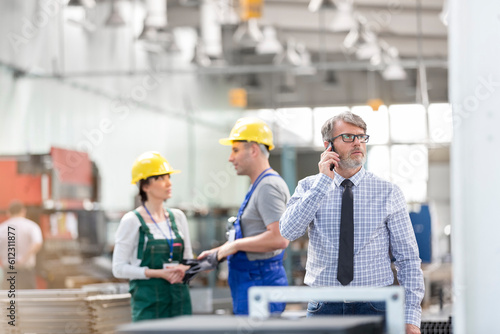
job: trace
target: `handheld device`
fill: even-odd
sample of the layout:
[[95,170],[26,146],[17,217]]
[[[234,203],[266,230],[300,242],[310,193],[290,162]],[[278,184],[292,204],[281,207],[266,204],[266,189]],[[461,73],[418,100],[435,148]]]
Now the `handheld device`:
[[[330,141],[328,146],[327,149],[328,150],[331,146],[332,150],[330,151],[335,152],[335,149],[332,141]],[[336,165],[332,164],[330,166],[330,170],[333,171],[335,166]]]

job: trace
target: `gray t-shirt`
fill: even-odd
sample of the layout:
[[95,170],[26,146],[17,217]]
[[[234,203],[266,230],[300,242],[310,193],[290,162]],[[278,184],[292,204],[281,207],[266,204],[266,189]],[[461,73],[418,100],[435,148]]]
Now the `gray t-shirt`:
[[[273,176],[268,176],[261,180],[251,197],[243,213],[241,220],[241,225],[243,237],[248,237],[260,234],[266,231],[266,226],[279,220],[286,208],[286,204],[290,197],[289,190],[285,182],[281,177]],[[271,252],[260,253],[252,252],[246,252],[247,256],[250,261],[261,259],[267,259],[279,254],[284,250],[278,250]]]

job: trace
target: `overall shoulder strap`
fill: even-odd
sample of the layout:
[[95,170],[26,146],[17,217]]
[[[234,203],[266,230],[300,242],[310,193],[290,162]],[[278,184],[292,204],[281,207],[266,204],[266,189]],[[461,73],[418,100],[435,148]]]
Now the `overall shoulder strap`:
[[147,236],[149,240],[153,240],[154,238],[151,233],[143,218],[137,210],[133,211],[138,218],[140,222],[141,226],[139,229],[140,234],[139,237],[138,251],[137,258],[142,260],[143,256],[144,246],[145,240],[145,236]]
[[175,219],[173,212],[169,209],[167,207],[166,211],[168,212],[170,221],[171,221],[172,229],[174,231],[176,238],[181,238],[176,224]]

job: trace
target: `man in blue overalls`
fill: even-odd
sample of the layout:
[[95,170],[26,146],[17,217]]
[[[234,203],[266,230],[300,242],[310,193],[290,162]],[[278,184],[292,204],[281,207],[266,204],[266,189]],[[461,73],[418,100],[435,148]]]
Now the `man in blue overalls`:
[[[283,179],[276,172],[271,169],[268,159],[270,150],[274,149],[272,132],[267,124],[258,118],[246,117],[238,120],[232,130],[229,137],[219,140],[222,145],[232,146],[232,151],[229,160],[234,166],[238,175],[245,175],[250,178],[251,186],[241,206],[236,220],[233,227],[229,232],[228,242],[217,248],[203,252],[198,258],[202,258],[215,251],[218,251],[218,259],[222,259],[227,257],[229,270],[228,282],[230,287],[233,301],[233,313],[237,315],[248,315],[248,289],[252,286],[284,286],[288,285],[286,274],[282,262],[284,250],[288,245],[288,241],[282,237],[279,231],[279,220],[286,208],[286,204],[290,196],[288,188]],[[285,307],[285,303],[272,303],[270,313],[282,313]]]

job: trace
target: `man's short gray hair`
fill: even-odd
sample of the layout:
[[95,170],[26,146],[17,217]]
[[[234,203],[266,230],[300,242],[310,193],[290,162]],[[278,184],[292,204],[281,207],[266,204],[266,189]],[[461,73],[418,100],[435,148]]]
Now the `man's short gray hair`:
[[323,141],[329,141],[333,136],[334,131],[336,122],[341,121],[351,124],[363,129],[366,134],[367,128],[366,124],[361,117],[351,112],[343,112],[327,120],[322,127],[321,130]]
[[258,145],[260,149],[262,155],[267,159],[269,158],[270,154],[268,147],[266,145],[262,144],[252,141],[249,141],[245,142],[245,147],[247,148],[252,144],[254,143]]

